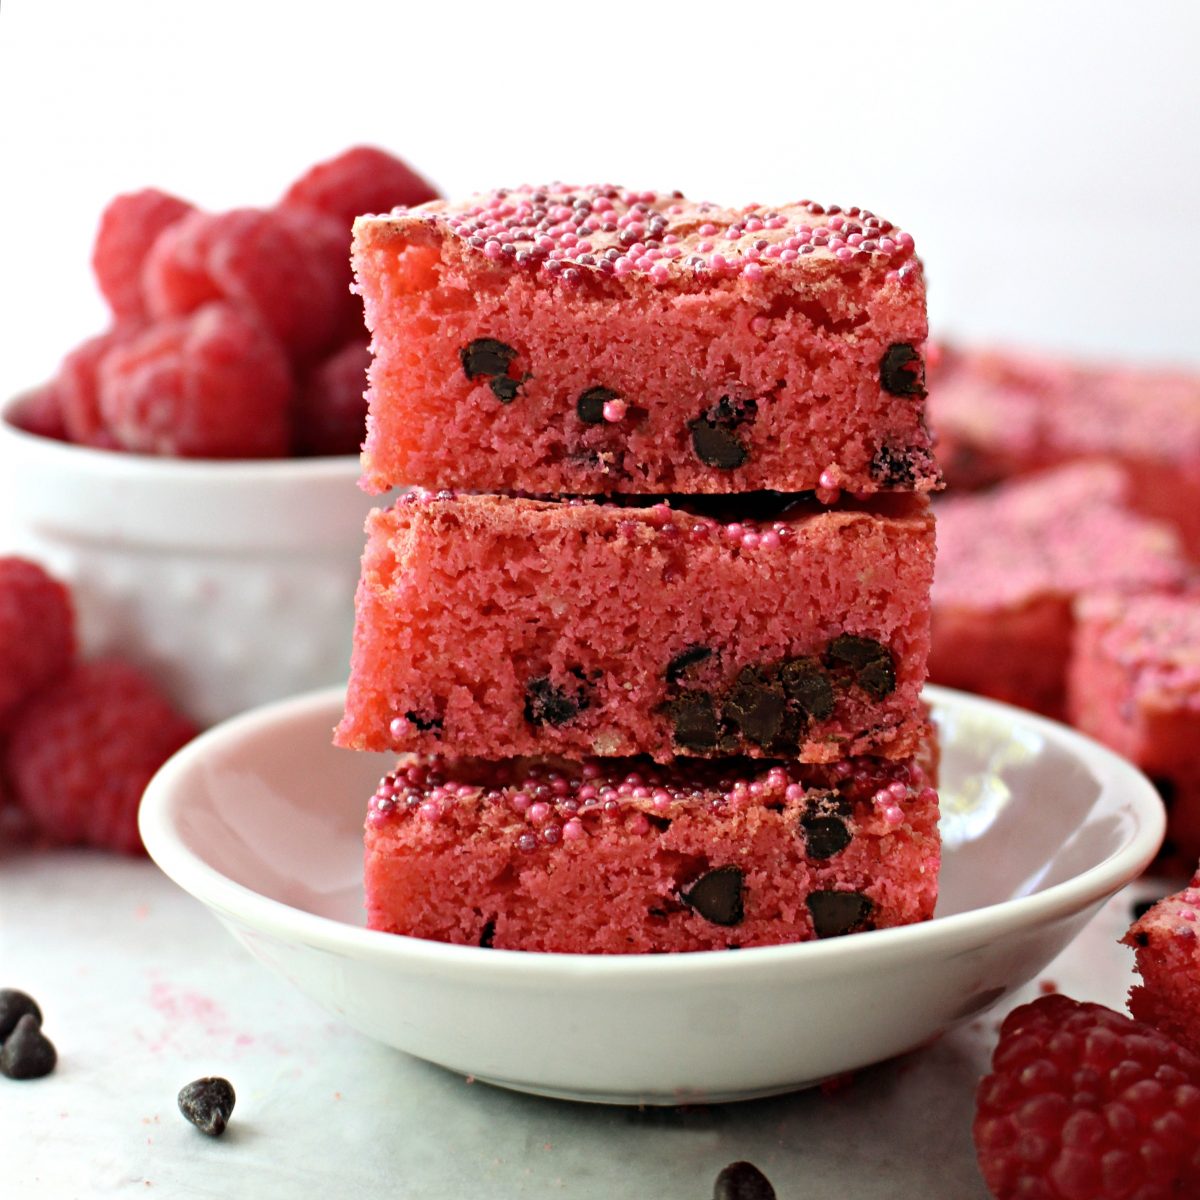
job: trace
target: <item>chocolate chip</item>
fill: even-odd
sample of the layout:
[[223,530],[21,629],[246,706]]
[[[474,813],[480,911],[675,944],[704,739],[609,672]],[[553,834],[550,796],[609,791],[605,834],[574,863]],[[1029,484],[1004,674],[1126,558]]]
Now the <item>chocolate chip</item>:
[[577,415],[582,422],[589,424],[604,424],[603,408],[606,403],[619,398],[618,393],[602,386],[597,386],[584,391],[579,397],[576,404]]
[[869,465],[869,472],[872,479],[886,487],[911,487],[917,480],[916,455],[910,453],[903,448],[898,448],[888,443],[879,447]]
[[42,1014],[36,1002],[27,994],[18,989],[0,989],[0,1042],[4,1041],[13,1031],[21,1018],[26,1015],[32,1015],[40,1026],[42,1019]]
[[843,634],[831,640],[827,647],[826,657],[831,663],[847,666],[854,671],[856,682],[873,697],[881,698],[893,692],[896,685],[894,659],[889,648],[872,639],[855,635]]
[[468,379],[490,376],[505,376],[509,366],[519,353],[513,348],[497,340],[488,337],[474,340],[460,350],[460,357],[463,369]]
[[821,891],[810,893],[806,902],[811,914],[815,933],[818,938],[824,938],[844,935],[863,928],[873,909],[872,900],[858,892]]
[[821,815],[810,816],[806,814],[800,821],[800,828],[805,838],[806,854],[808,858],[819,861],[827,860],[844,850],[851,840],[849,828],[841,818],[835,816]]
[[1134,936],[1134,943],[1140,948],[1147,948],[1150,944],[1150,936],[1144,931],[1138,931]]
[[588,697],[584,688],[578,689],[573,695],[565,689],[554,684],[548,676],[539,676],[530,680],[526,686],[524,709],[525,718],[530,724],[560,726],[574,719],[580,712],[588,707]]
[[57,1055],[53,1045],[40,1030],[40,1014],[25,1013],[19,1019],[0,1050],[0,1074],[15,1080],[40,1078],[50,1073],[56,1065]]
[[701,645],[692,645],[677,654],[670,659],[665,670],[665,678],[670,682],[677,682],[682,675],[691,667],[709,659],[713,653],[712,648]]
[[744,917],[743,894],[743,873],[738,867],[725,866],[708,871],[697,879],[688,890],[681,892],[680,897],[685,904],[708,921],[723,926],[732,926],[740,924]]
[[425,732],[443,727],[443,718],[439,716],[410,710],[405,712],[405,718],[420,731]]
[[761,1171],[751,1163],[744,1161],[739,1161],[730,1164],[719,1173],[714,1184],[713,1200],[776,1200],[776,1193],[772,1185]]
[[896,343],[889,346],[881,358],[879,368],[881,387],[890,394],[901,396],[926,396],[924,366],[919,353],[910,344]]
[[218,1077],[204,1077],[185,1085],[178,1094],[178,1105],[185,1118],[208,1136],[217,1137],[224,1132],[234,1107],[236,1098],[233,1087],[226,1079]]
[[817,659],[810,657],[802,657],[785,661],[779,668],[780,681],[787,696],[805,712],[817,720],[825,720],[831,716],[835,707],[835,697],[832,685]]
[[505,375],[501,375],[491,379],[489,385],[490,389],[497,398],[503,404],[511,403],[517,396],[522,380],[513,379]]
[[484,925],[480,936],[479,943],[480,947],[487,948],[491,948],[493,944],[495,932],[495,920],[489,920]]
[[749,457],[748,451],[731,430],[710,424],[703,418],[698,418],[689,423],[693,448],[696,455],[704,464],[723,470],[733,470],[743,465]]
[[668,705],[666,711],[674,727],[674,740],[681,748],[699,751],[712,750],[717,746],[720,730],[712,698],[709,694],[701,691],[688,691]]
[[760,671],[753,667],[745,667],[724,699],[723,714],[737,726],[745,738],[763,748],[771,743],[779,733],[786,710],[787,700],[782,688],[766,679]]

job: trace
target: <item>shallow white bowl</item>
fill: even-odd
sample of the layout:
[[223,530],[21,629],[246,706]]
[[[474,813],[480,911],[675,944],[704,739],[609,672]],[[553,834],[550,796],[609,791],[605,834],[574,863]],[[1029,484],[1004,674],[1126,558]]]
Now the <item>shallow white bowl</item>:
[[937,918],[925,924],[797,945],[660,956],[578,956],[461,947],[362,929],[361,826],[367,800],[390,759],[335,750],[329,740],[343,697],[332,690],[294,699],[230,721],[184,748],[156,775],[142,803],[141,832],[150,853],[169,876],[209,906],[251,953],[357,1029],[404,1051],[493,1083],[545,1095],[604,1102],[666,1104],[743,1099],[791,1090],[913,1049],[1029,980],[1067,945],[1107,897],[1146,867],[1162,840],[1165,816],[1156,791],[1134,767],[1074,731],[1014,708],[939,688],[927,689],[942,733],[944,866]]
[[88,655],[118,654],[147,668],[190,715],[205,725],[274,699],[344,681],[348,672],[355,588],[364,538],[363,523],[373,501],[357,488],[357,457],[218,462],[159,458],[91,449],[28,434],[4,418],[21,401],[19,396],[0,411],[0,554],[19,553],[38,560],[73,587],[83,646]]

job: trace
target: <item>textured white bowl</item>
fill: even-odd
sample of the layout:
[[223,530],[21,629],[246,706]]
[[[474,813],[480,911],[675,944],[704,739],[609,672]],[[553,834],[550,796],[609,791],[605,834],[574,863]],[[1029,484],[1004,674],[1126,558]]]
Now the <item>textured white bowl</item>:
[[1065,727],[1007,706],[938,688],[929,689],[943,738],[943,829],[945,853],[938,917],[925,924],[797,945],[660,956],[552,955],[448,945],[362,929],[361,826],[367,799],[390,759],[335,750],[329,740],[343,697],[334,689],[275,705],[226,723],[181,750],[152,780],[141,809],[141,833],[152,856],[170,877],[206,904],[256,957],[365,1034],[425,1059],[496,1084],[540,1094],[601,1102],[666,1104],[743,1099],[790,1090],[911,1050],[1030,979],[1069,943],[1105,899],[1146,867],[1164,836],[1164,813],[1156,791],[1135,767]]
[[91,655],[116,653],[144,666],[161,681],[182,708],[202,723],[211,723],[263,703],[347,679],[354,595],[364,537],[362,525],[373,501],[357,488],[357,457],[222,462],[157,458],[90,449],[27,434],[0,416],[0,553],[21,553],[38,560],[73,587],[84,650]]

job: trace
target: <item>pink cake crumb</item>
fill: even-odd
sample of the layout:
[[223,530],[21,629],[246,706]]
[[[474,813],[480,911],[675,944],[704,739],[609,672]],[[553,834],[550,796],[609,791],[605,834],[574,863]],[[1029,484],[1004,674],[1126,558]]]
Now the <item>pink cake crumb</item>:
[[865,753],[901,758],[913,755],[928,723],[920,701],[928,649],[928,594],[933,572],[934,529],[927,499],[898,495],[830,510],[810,501],[772,495],[711,498],[675,497],[649,506],[412,492],[389,510],[372,514],[359,591],[350,684],[338,741],[351,748],[501,758],[524,754],[696,756],[742,754],[823,762]]
[[1129,1007],[1134,1017],[1153,1026],[1196,1054],[1200,1054],[1200,875],[1198,871],[1187,889],[1162,899],[1132,925],[1123,941],[1134,949],[1136,966],[1143,982],[1130,990]]
[[1076,597],[1091,591],[1177,586],[1189,571],[1176,535],[1168,526],[1130,512],[1126,504],[1128,486],[1119,468],[1104,464],[1078,464],[1005,484],[989,493],[947,499],[938,506],[938,559],[933,594],[933,638],[929,677],[936,682],[981,693],[1058,717],[1064,712],[1066,675],[1073,627],[1072,604]]
[[678,761],[667,768],[631,759],[478,761],[407,758],[382,782],[370,803],[366,824],[366,894],[370,928],[467,945],[574,953],[642,953],[734,948],[799,941],[926,920],[934,913],[940,857],[937,795],[917,763],[862,758],[821,765],[775,764],[743,759]]
[[1089,597],[1076,605],[1076,636],[1068,674],[1068,713],[1073,724],[1131,760],[1155,780],[1168,807],[1168,844],[1163,851],[1193,863],[1200,855],[1200,593],[1190,589],[1182,593],[1109,594]]
[[927,331],[923,272],[910,235],[867,210],[801,202],[734,210],[685,200],[681,194],[556,185],[495,191],[456,205],[441,201],[356,220],[353,259],[373,344],[363,482],[377,492],[397,484],[549,493],[804,491],[930,490],[940,482],[924,414],[923,345]]

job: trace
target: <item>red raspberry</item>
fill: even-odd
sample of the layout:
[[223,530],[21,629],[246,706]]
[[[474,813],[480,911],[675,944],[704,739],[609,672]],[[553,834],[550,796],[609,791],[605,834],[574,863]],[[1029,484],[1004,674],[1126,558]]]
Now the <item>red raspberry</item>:
[[85,843],[133,853],[142,849],[135,821],[140,798],[152,775],[165,760],[197,732],[193,725],[175,711],[154,683],[133,666],[117,660],[102,660],[81,665],[35,697],[13,727],[4,763],[16,799],[46,836],[59,843]]
[[144,331],[145,325],[140,322],[126,322],[84,342],[66,356],[60,367],[55,386],[59,396],[62,418],[69,440],[84,445],[107,449],[117,449],[117,443],[106,427],[100,408],[97,386],[97,371],[100,363],[111,349],[126,344]]
[[52,382],[25,395],[10,413],[11,424],[27,433],[62,441],[69,440],[64,421],[60,388],[57,382]]
[[144,259],[161,232],[195,209],[188,202],[153,188],[116,196],[103,212],[93,249],[92,264],[101,290],[118,320],[125,318],[143,318],[147,316],[141,285],[141,275]]
[[358,146],[347,150],[335,158],[316,164],[292,184],[280,203],[286,206],[302,206],[318,210],[336,218],[348,231],[357,215],[367,213],[385,213],[397,206],[413,206],[438,197],[438,191],[400,159],[374,147]]
[[350,343],[312,370],[298,391],[295,413],[295,437],[297,451],[302,454],[323,455],[356,454],[364,440],[367,405],[365,398],[366,371],[371,359],[367,339],[361,338]]
[[1200,1196],[1200,1059],[1148,1026],[1103,1007],[1051,994],[1014,1010],[1004,1021],[992,1065],[994,1070],[978,1087],[974,1136],[981,1170],[995,1200],[1176,1200]]
[[224,299],[253,311],[298,361],[313,361],[337,343],[352,309],[349,293],[349,236],[333,220],[311,210],[277,210],[239,209],[219,214],[193,213],[161,233],[147,257],[142,276],[148,310],[157,318],[187,315],[209,301]]
[[72,665],[75,653],[74,615],[68,590],[35,563],[18,557],[0,557],[0,735],[17,719],[20,707],[39,689],[60,676]]
[[292,395],[290,369],[282,349],[254,317],[227,304],[208,304],[192,315],[154,324],[139,338],[108,353],[99,370],[99,400],[103,418],[119,447],[141,453],[209,458],[279,457],[287,454],[290,436],[288,411]]

